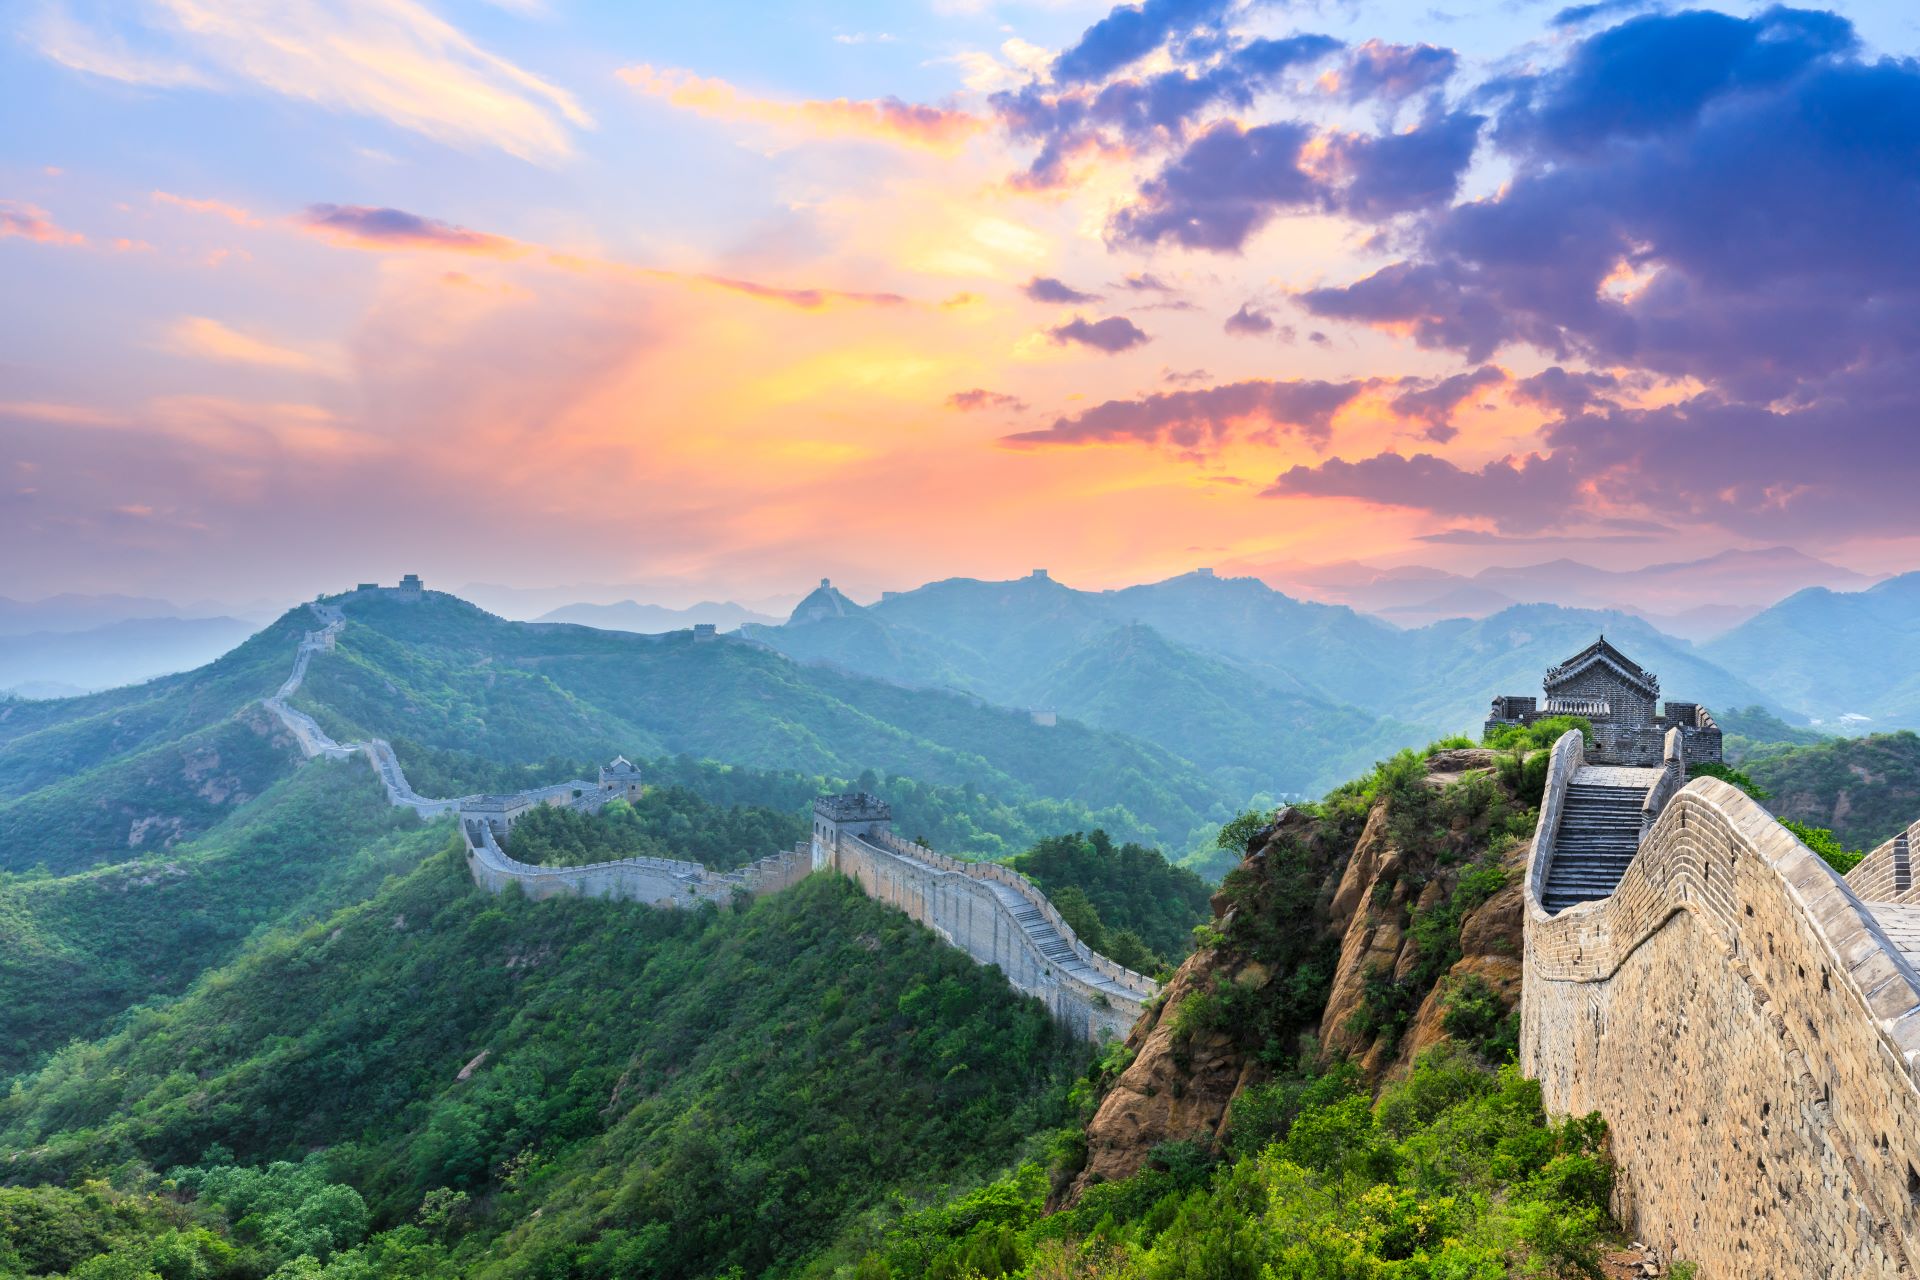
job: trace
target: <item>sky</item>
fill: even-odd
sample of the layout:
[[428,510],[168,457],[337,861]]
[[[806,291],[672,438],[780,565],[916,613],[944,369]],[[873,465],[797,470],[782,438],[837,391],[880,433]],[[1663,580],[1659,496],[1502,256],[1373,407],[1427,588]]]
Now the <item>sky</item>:
[[1902,0],[1813,9],[1555,3],[893,0],[889,3],[643,5],[562,0],[20,0],[0,25],[0,596],[74,591],[289,600],[415,570],[434,584],[635,583],[663,602],[787,595],[824,575],[860,594],[952,576],[1013,577],[1039,566],[1080,587],[1124,586],[1208,565],[1236,572],[1345,561],[1471,569],[1567,556],[1616,568],[1782,544],[1873,574],[1920,566],[1920,12]]

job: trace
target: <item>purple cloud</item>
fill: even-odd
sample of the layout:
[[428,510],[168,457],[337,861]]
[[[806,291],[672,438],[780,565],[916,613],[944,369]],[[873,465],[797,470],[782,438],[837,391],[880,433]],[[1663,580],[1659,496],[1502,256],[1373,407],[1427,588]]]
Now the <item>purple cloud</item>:
[[1339,80],[1340,93],[1349,101],[1398,101],[1417,94],[1442,87],[1457,69],[1458,56],[1453,50],[1426,44],[1402,45],[1370,40],[1353,50]]
[[1151,337],[1126,317],[1116,315],[1091,322],[1077,315],[1072,320],[1047,330],[1054,342],[1062,345],[1076,343],[1110,354],[1117,354],[1152,341]]
[[[1577,45],[1565,68],[1520,84],[1493,131],[1494,140],[1520,167],[1502,194],[1435,212],[1421,225],[1410,257],[1350,286],[1311,291],[1300,300],[1314,314],[1410,328],[1423,345],[1454,349],[1477,361],[1515,340],[1548,352],[1710,382],[1738,399],[1768,401],[1846,369],[1899,358],[1920,340],[1920,126],[1920,64],[1852,57],[1850,28],[1832,16],[1775,9],[1748,20],[1697,12],[1634,19]],[[1669,89],[1657,91],[1659,70],[1672,62],[1689,68]],[[1629,290],[1608,287],[1624,268],[1635,278]]]
[[1132,441],[1170,445],[1190,454],[1205,455],[1234,437],[1268,441],[1281,432],[1296,434],[1317,444],[1327,441],[1334,415],[1370,384],[1364,380],[1344,382],[1251,380],[1200,389],[1155,393],[1132,400],[1110,400],[1078,414],[1060,417],[1046,428],[1007,436],[1006,442],[1020,446]]
[[1456,197],[1462,177],[1474,154],[1485,117],[1467,112],[1456,112],[1430,117],[1412,130],[1371,135],[1347,135],[1334,140],[1331,150],[1345,183],[1338,202],[1351,216],[1368,222],[1407,212],[1450,204]]
[[1187,247],[1237,253],[1255,232],[1283,213],[1340,209],[1361,220],[1374,221],[1451,202],[1474,152],[1484,118],[1469,112],[1434,116],[1407,132],[1337,136],[1329,146],[1333,173],[1311,171],[1304,158],[1314,132],[1300,122],[1279,122],[1246,128],[1230,120],[1212,126],[1141,188],[1139,202],[1118,212],[1108,226],[1109,242],[1147,245],[1169,240]]
[[396,209],[323,203],[309,206],[300,221],[309,230],[363,247],[406,249],[428,249],[510,257],[521,249],[511,240]]
[[989,409],[1005,409],[1013,411],[1024,411],[1028,406],[1025,401],[1015,396],[982,388],[975,388],[952,393],[947,400],[948,406],[962,412],[970,412]]
[[1358,461],[1333,459],[1315,466],[1296,466],[1275,479],[1267,496],[1345,496],[1444,516],[1483,518],[1504,532],[1529,533],[1596,522],[1640,530],[1644,521],[1618,519],[1617,512],[1645,510],[1673,523],[1714,526],[1747,536],[1775,539],[1805,535],[1904,535],[1912,529],[1911,477],[1920,472],[1920,436],[1911,426],[1920,416],[1920,356],[1911,356],[1896,368],[1850,375],[1822,401],[1791,409],[1732,403],[1709,395],[1650,409],[1607,408],[1555,421],[1543,433],[1547,452],[1468,468],[1432,455],[1385,453]]
[[1502,527],[1531,531],[1560,524],[1577,504],[1579,476],[1564,458],[1537,455],[1496,460],[1474,471],[1427,453],[1408,456],[1388,452],[1355,462],[1335,458],[1314,466],[1298,465],[1279,475],[1261,494],[1267,497],[1311,496],[1355,498],[1383,505],[1411,508],[1442,515],[1497,518]]
[[1277,328],[1276,323],[1269,315],[1252,307],[1252,303],[1243,303],[1239,310],[1227,318],[1222,328],[1227,333],[1248,336],[1259,336],[1271,333]]
[[1054,304],[1081,304],[1098,300],[1100,295],[1078,290],[1055,278],[1035,276],[1023,288],[1024,294],[1030,299],[1038,302]]
[[[1309,34],[1248,40],[1201,32],[1190,24],[1213,16],[1212,6],[1197,6],[1188,11],[1189,24],[1166,34],[1182,36],[1177,52],[1195,63],[1137,78],[1117,78],[1100,85],[1103,75],[1080,78],[1056,75],[1054,83],[1034,83],[992,96],[991,103],[1003,126],[1013,138],[1040,143],[1039,151],[1015,184],[1033,189],[1058,186],[1066,177],[1066,159],[1079,149],[1124,143],[1137,150],[1182,142],[1191,123],[1210,107],[1248,109],[1260,91],[1271,86],[1288,70],[1318,61],[1344,47],[1336,38]],[[1136,10],[1123,6],[1111,15],[1137,25]]]
[[1213,126],[1141,188],[1139,203],[1119,211],[1108,225],[1109,242],[1149,245],[1168,240],[1186,247],[1238,252],[1250,235],[1282,211],[1312,208],[1321,201],[1321,186],[1302,166],[1303,151],[1313,134],[1303,123],[1282,122],[1245,129],[1230,120]]
[[1458,434],[1451,420],[1454,413],[1464,402],[1486,388],[1507,382],[1508,374],[1496,366],[1484,366],[1474,371],[1453,375],[1437,381],[1417,380],[1411,388],[1392,399],[1389,407],[1401,417],[1424,424],[1426,438],[1444,444]]
[[1515,399],[1556,413],[1563,417],[1574,415],[1596,404],[1609,404],[1608,394],[1620,388],[1620,378],[1605,372],[1572,372],[1554,365],[1540,373],[1516,382],[1512,391]]
[[1160,48],[1172,37],[1215,24],[1229,6],[1229,0],[1146,0],[1140,4],[1119,5],[1086,30],[1075,44],[1062,52],[1053,63],[1053,77],[1064,85],[1100,81]]

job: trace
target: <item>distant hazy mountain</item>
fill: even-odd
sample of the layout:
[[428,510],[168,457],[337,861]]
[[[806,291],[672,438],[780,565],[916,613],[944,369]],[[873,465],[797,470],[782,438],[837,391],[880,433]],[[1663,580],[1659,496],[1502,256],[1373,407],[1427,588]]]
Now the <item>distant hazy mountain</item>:
[[698,624],[711,624],[722,630],[731,630],[744,623],[771,623],[779,621],[774,616],[753,611],[732,602],[704,602],[682,609],[627,600],[612,604],[572,603],[544,614],[534,621],[572,623],[604,629],[653,634],[685,629]]
[[[628,583],[582,583],[535,587],[519,587],[487,583],[472,583],[455,589],[454,594],[504,618],[526,621],[578,604],[613,605],[645,599],[684,598],[684,589],[667,584]],[[762,599],[738,600],[737,606],[775,619],[787,612],[796,597],[784,595]],[[439,588],[443,585],[429,581],[429,587]]]
[[207,664],[247,638],[256,628],[250,623],[227,617],[192,619],[156,617],[120,621],[86,630],[48,631],[0,636],[0,689],[11,689],[25,696],[61,696],[131,684]]
[[1543,671],[1606,632],[1662,677],[1672,695],[1718,705],[1786,707],[1769,692],[1704,660],[1693,648],[1624,613],[1517,605],[1481,620],[1456,620],[1404,631],[1344,607],[1297,601],[1257,580],[1195,573],[1118,591],[1084,593],[1039,575],[1002,583],[956,578],[887,597],[867,607],[801,607],[786,627],[746,627],[743,633],[803,660],[819,661],[910,685],[959,688],[999,703],[1040,707],[1144,739],[1197,764],[1230,787],[1312,792],[1350,775],[1366,759],[1449,732],[1476,732],[1494,694],[1537,692]]
[[167,600],[114,594],[96,595],[66,593],[32,601],[24,601],[0,597],[0,635],[19,635],[40,632],[64,632],[90,630],[119,621],[182,616],[182,609]]
[[1909,573],[1853,593],[1816,588],[1799,592],[1703,647],[1703,653],[1719,664],[1763,678],[1779,700],[1834,728],[1920,727],[1920,573]]
[[1807,586],[1856,591],[1872,583],[1871,578],[1783,546],[1758,550],[1732,550],[1699,560],[1654,565],[1631,571],[1606,570],[1569,559],[1519,566],[1494,566],[1468,576],[1420,565],[1385,569],[1354,562],[1320,566],[1274,565],[1249,567],[1249,571],[1279,589],[1381,615],[1403,624],[1419,624],[1449,617],[1485,617],[1513,603],[1544,603],[1636,613],[1674,633],[1700,639],[1741,622],[1754,613]]

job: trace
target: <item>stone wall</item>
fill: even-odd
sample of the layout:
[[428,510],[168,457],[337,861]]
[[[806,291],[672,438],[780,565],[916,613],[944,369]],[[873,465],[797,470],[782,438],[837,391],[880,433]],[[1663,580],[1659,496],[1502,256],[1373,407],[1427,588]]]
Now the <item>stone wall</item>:
[[666,859],[634,858],[570,867],[542,867],[515,861],[499,847],[489,823],[476,820],[461,822],[470,873],[478,886],[498,894],[513,885],[535,900],[559,896],[578,896],[635,901],[663,907],[695,906],[707,901],[728,908],[738,893],[772,893],[789,887],[812,870],[810,845],[805,842],[733,872],[715,872],[699,864]]
[[[896,907],[984,965],[997,965],[1014,988],[1042,1000],[1060,1023],[1089,1040],[1124,1039],[1158,987],[1154,982],[1092,951],[1076,937],[1045,897],[1018,873],[1000,864],[964,862],[909,844],[884,831],[858,835],[843,831],[816,838],[815,861],[852,877],[870,897]],[[1042,952],[1033,935],[1016,920],[1003,893],[994,892],[998,885],[1036,908],[1073,953],[1069,965]],[[1069,970],[1089,970],[1093,982]]]
[[1911,864],[1911,849],[1915,841],[1920,839],[1920,823],[1915,823],[1870,852],[1846,876],[1847,883],[1862,900],[1881,902],[1920,902],[1920,887],[1915,886]]
[[1887,1277],[1910,1274],[1920,1241],[1920,981],[1854,891],[1757,804],[1718,779],[1698,779],[1672,798],[1613,896],[1548,917],[1538,897],[1562,794],[1580,755],[1576,735],[1557,746],[1527,879],[1521,1067],[1541,1081],[1548,1109],[1565,1115],[1597,1110],[1609,1121],[1618,1173],[1616,1212],[1666,1258],[1695,1258],[1712,1277]]

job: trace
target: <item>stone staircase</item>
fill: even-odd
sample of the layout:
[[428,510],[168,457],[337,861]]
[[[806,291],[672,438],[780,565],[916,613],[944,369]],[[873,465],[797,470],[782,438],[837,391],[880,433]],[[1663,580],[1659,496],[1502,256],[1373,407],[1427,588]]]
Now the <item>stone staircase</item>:
[[1114,995],[1127,999],[1138,998],[1125,988],[1086,964],[1035,903],[1010,886],[989,881],[987,887],[1040,953],[1055,967],[1081,981]]
[[1569,784],[1556,835],[1541,905],[1553,915],[1577,904],[1611,896],[1638,851],[1646,792],[1660,778],[1659,770],[1592,767],[1581,768]]

